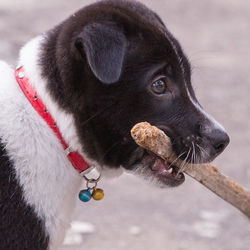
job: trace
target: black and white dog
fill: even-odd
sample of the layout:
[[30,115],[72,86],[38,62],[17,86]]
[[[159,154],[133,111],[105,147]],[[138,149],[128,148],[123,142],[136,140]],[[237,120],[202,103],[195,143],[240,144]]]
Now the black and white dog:
[[[141,4],[134,1],[118,0],[108,0],[96,3],[82,9],[47,33],[28,42],[21,51],[19,64],[24,66],[26,75],[54,118],[65,140],[73,150],[79,151],[90,164],[98,165],[101,170],[110,169],[125,169],[139,173],[154,180],[162,186],[177,186],[185,180],[183,174],[176,176],[176,166],[173,170],[166,165],[166,171],[152,171],[152,165],[163,164],[159,159],[138,147],[130,136],[130,130],[137,122],[146,121],[161,128],[172,140],[175,153],[183,160],[192,161],[196,152],[195,162],[209,162],[222,152],[229,142],[229,138],[222,126],[203,110],[196,98],[192,87],[190,65],[178,42],[167,29],[159,16]],[[69,161],[60,142],[51,129],[33,108],[21,90],[15,78],[13,69],[3,62],[0,62],[0,144],[0,248],[6,250],[33,250],[58,249],[63,239],[65,231],[69,224],[72,211],[81,183],[82,179]]]

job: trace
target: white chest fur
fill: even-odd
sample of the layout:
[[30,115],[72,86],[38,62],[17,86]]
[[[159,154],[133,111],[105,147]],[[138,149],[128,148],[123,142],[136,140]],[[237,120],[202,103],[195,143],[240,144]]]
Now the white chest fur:
[[[0,136],[3,143],[5,143],[8,154],[13,161],[18,181],[22,187],[25,201],[32,206],[39,217],[45,221],[46,230],[50,238],[50,249],[58,249],[58,245],[62,242],[64,236],[65,230],[69,225],[73,208],[75,203],[82,179],[72,167],[65,154],[59,141],[52,131],[36,112],[25,97],[15,80],[13,71],[9,66],[0,61],[0,71],[1,75],[0,86]],[[75,137],[74,130],[64,139],[68,140],[69,144],[73,144],[79,147]],[[64,123],[62,119],[58,118],[56,122],[63,127],[62,134],[66,127],[72,125],[72,120],[68,119],[68,123]],[[24,66],[28,72],[32,73],[29,68],[27,59],[23,59]],[[57,118],[61,114],[56,108],[52,108],[51,112],[57,112]]]

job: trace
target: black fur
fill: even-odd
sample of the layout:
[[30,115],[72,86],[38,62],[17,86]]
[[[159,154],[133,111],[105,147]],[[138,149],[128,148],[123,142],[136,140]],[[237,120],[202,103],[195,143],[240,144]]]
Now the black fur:
[[[133,125],[142,121],[147,121],[162,128],[173,140],[173,147],[177,154],[189,149],[183,141],[190,133],[198,136],[203,146],[209,146],[211,151],[210,160],[218,154],[213,145],[214,143],[209,135],[202,134],[200,128],[209,122],[193,105],[187,95],[187,87],[192,97],[196,100],[191,84],[191,72],[189,63],[178,42],[166,28],[159,17],[140,3],[133,1],[108,0],[94,4],[82,9],[51,31],[43,45],[41,53],[41,64],[43,71],[43,76],[48,79],[48,89],[56,101],[63,108],[74,115],[79,136],[88,155],[100,163],[113,167],[123,166],[130,169],[137,159],[133,155],[137,147],[131,138],[129,132]],[[149,89],[156,74],[163,74],[167,77],[168,91],[165,95],[157,96]],[[187,153],[181,156],[186,157]]]
[[125,53],[126,45],[126,39],[124,35],[114,24],[110,23],[93,23],[84,27],[83,31],[76,39],[75,45],[79,50],[82,57],[86,53],[88,63],[91,69],[97,78],[104,83],[112,83],[118,81],[120,77],[123,62]]
[[45,233],[44,222],[38,218],[33,208],[24,201],[23,196],[22,189],[16,179],[15,172],[13,165],[6,152],[2,143],[0,141],[0,164],[1,168],[0,175],[0,181],[1,185],[0,192],[0,249],[5,250],[44,250],[48,248],[49,237]]

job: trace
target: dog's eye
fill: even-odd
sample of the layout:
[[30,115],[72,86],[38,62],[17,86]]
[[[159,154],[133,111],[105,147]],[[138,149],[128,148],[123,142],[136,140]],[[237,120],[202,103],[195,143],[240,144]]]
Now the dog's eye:
[[162,79],[159,79],[152,83],[151,88],[152,89],[154,93],[158,94],[162,94],[165,93],[167,88],[165,79],[164,78],[160,78]]

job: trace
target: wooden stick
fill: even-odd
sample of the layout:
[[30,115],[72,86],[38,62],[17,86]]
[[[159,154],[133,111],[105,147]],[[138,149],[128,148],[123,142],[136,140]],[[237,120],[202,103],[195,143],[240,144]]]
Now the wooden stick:
[[[185,167],[184,172],[202,184],[220,197],[226,201],[230,203],[237,208],[250,219],[250,191],[244,188],[237,183],[231,180],[226,176],[220,173],[217,168],[209,164],[189,164]],[[164,132],[146,122],[142,122],[135,125],[131,130],[131,134],[136,143],[140,146],[155,153],[157,155],[167,161],[171,162],[176,158],[172,150],[171,142]],[[176,166],[180,166],[183,161],[179,160],[174,162]]]

